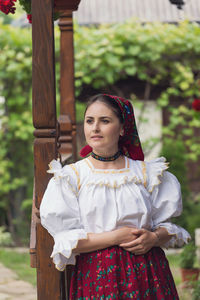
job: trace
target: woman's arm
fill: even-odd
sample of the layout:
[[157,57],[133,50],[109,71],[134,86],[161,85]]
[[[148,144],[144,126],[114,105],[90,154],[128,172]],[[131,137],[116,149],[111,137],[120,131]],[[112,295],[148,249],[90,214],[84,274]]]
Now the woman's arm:
[[76,248],[74,250],[73,248],[73,253],[82,253],[89,252],[106,248],[114,245],[118,245],[122,243],[127,243],[132,241],[136,239],[138,237],[135,233],[135,228],[129,227],[123,227],[112,231],[100,233],[88,233],[88,238],[83,240],[79,240]]
[[162,246],[170,240],[172,236],[168,232],[164,227],[160,227],[154,231],[153,232],[145,229],[134,229],[134,234],[138,236],[138,238],[133,241],[126,243],[122,243],[118,245],[124,248],[124,249],[137,255],[145,254],[147,252],[153,247],[160,246]]

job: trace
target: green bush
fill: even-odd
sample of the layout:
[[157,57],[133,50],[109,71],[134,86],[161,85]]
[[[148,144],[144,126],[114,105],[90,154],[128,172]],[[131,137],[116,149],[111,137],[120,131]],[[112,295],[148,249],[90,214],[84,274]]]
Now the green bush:
[[200,298],[200,280],[198,280],[195,284],[193,289],[192,296],[192,300],[199,300]]
[[[120,92],[117,85],[119,80],[130,78],[134,81],[136,77],[152,88],[157,85],[163,86],[162,92],[158,99],[158,106],[170,109],[170,115],[169,126],[163,129],[163,134],[171,144],[175,139],[182,142],[187,148],[184,160],[197,160],[200,155],[200,137],[196,132],[200,127],[199,112],[192,110],[191,105],[194,98],[200,97],[199,80],[200,61],[199,57],[200,49],[200,27],[196,23],[183,22],[177,25],[156,23],[143,25],[136,21],[130,20],[123,24],[106,25],[92,28],[75,25],[75,76],[76,96],[83,102],[82,93],[85,87],[94,90],[105,90],[114,93]],[[0,103],[0,141],[1,145],[0,152],[0,225],[8,224],[9,231],[16,235],[26,232],[30,225],[30,209],[26,210],[23,205],[24,199],[32,199],[33,166],[33,153],[32,149],[33,137],[33,128],[31,118],[31,29],[14,28],[1,24],[0,29],[0,94],[5,100]],[[55,32],[56,52],[56,61],[58,63],[59,32],[57,28]],[[56,63],[57,90],[59,85],[59,65]],[[176,129],[180,124],[183,129],[176,137]],[[176,107],[171,103],[175,99],[181,104]],[[83,110],[81,105],[77,105],[77,111]],[[81,114],[77,113],[79,120]]]
[[0,247],[11,246],[13,246],[13,243],[12,238],[10,232],[6,232],[5,229],[5,227],[1,226],[0,229]]
[[[75,78],[76,94],[82,101],[86,100],[80,96],[84,88],[89,86],[97,90],[109,91],[113,93],[118,93],[119,91],[117,84],[119,80],[132,78],[133,82],[136,78],[146,83],[146,87],[151,90],[158,85],[162,87],[162,91],[157,100],[158,105],[170,111],[169,125],[163,128],[163,134],[173,141],[179,139],[183,141],[187,151],[187,160],[197,160],[200,156],[200,135],[196,132],[200,127],[200,113],[193,110],[191,104],[194,98],[200,97],[200,91],[199,86],[200,78],[199,74],[200,64],[199,54],[200,50],[200,28],[198,24],[184,21],[176,25],[170,24],[152,23],[142,24],[134,20],[129,20],[123,24],[105,25],[98,27],[85,27],[75,26]],[[179,105],[173,105],[173,100],[179,101]],[[182,130],[177,133],[177,128],[182,125]],[[143,99],[145,99],[146,91],[145,87]],[[149,95],[151,98],[151,91]]]
[[190,243],[185,246],[184,246],[183,250],[180,255],[180,267],[186,269],[190,269],[194,268],[194,266],[196,259],[196,248],[197,248],[194,243],[195,242],[190,242]]
[[178,139],[174,140],[166,137],[163,141],[163,145],[161,155],[167,158],[167,161],[170,162],[169,171],[173,173],[178,179],[181,185],[182,196],[183,202],[183,211],[180,217],[173,219],[173,222],[187,229],[194,238],[194,232],[196,228],[200,227],[200,221],[199,217],[200,213],[200,200],[197,196],[195,200],[195,196],[190,189],[187,173],[190,171],[187,164],[188,162],[188,154],[184,144],[184,140]]

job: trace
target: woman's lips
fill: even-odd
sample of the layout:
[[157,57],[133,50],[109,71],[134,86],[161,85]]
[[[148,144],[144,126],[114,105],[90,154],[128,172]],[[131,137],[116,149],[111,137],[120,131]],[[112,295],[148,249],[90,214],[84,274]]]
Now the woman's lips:
[[100,139],[104,137],[100,136],[93,136],[90,138],[95,139]]

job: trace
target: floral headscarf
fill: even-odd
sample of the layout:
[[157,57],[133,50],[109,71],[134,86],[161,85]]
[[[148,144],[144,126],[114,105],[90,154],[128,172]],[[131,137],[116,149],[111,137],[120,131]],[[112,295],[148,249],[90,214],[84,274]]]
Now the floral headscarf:
[[[123,136],[120,136],[119,141],[119,148],[122,152],[122,153],[128,157],[129,157],[134,160],[139,160],[143,161],[144,160],[144,156],[141,145],[137,130],[134,114],[133,108],[131,102],[127,100],[117,96],[107,95],[109,94],[104,94],[104,95],[109,97],[118,104],[119,107],[123,117],[124,123],[124,132]],[[87,156],[91,151],[92,153],[92,148],[88,145],[87,145],[81,149],[80,154],[83,157]]]

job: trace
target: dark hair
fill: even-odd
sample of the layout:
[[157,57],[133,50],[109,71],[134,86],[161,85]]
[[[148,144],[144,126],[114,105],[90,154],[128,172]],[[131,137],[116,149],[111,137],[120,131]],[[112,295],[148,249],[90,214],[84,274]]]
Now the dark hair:
[[108,96],[103,94],[99,94],[91,97],[90,97],[86,107],[84,115],[85,115],[87,110],[91,105],[97,101],[101,102],[108,106],[115,114],[119,120],[122,125],[124,122],[123,116],[120,109],[118,105],[115,101],[115,100]]

